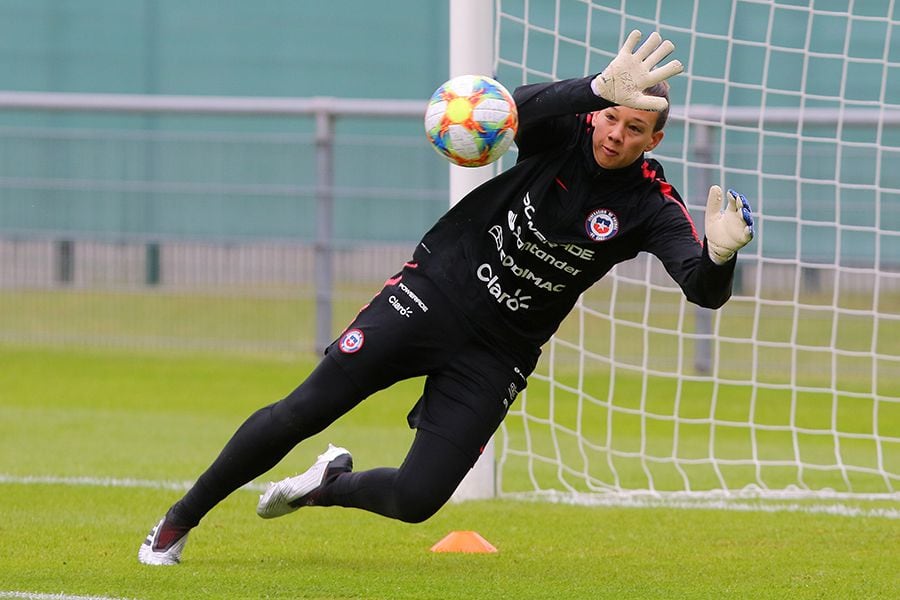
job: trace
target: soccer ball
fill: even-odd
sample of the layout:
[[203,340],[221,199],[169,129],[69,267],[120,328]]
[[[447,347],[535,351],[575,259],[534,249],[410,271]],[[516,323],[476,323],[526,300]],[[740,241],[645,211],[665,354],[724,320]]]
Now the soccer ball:
[[498,82],[488,77],[475,75],[465,75],[451,79],[439,87],[430,98],[425,115],[424,124],[427,137],[436,152],[457,165],[468,167],[478,167],[492,163],[507,151],[514,139],[518,125],[517,109],[510,93]]

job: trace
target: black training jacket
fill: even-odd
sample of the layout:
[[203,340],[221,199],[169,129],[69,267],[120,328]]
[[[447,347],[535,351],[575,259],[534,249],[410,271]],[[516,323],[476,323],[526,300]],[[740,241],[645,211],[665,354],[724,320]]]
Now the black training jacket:
[[660,163],[643,156],[626,169],[608,170],[598,166],[592,154],[590,113],[612,105],[592,93],[589,78],[522,86],[513,93],[519,110],[518,161],[514,166],[469,193],[427,232],[413,254],[418,270],[441,288],[488,343],[504,345],[512,351],[534,352],[551,337],[582,293],[617,264],[647,251],[658,258],[692,303],[718,309],[730,296],[735,260],[718,267],[711,261],[680,196],[665,179]]

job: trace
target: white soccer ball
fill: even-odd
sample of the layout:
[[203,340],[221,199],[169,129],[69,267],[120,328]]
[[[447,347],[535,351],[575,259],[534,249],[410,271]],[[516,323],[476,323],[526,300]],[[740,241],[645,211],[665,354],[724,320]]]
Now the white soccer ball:
[[488,77],[476,75],[463,75],[447,81],[434,92],[427,106],[424,122],[427,137],[436,152],[457,165],[468,167],[484,166],[497,160],[508,150],[514,139],[518,126],[518,117],[515,103],[510,93],[497,81]]

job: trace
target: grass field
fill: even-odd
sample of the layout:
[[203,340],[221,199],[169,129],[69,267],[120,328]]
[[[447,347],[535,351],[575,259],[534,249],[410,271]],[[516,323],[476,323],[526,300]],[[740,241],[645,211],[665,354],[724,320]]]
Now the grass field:
[[[311,361],[235,356],[138,354],[109,351],[41,350],[6,346],[0,354],[0,598],[45,594],[121,598],[894,598],[900,587],[900,520],[801,513],[583,507],[504,500],[449,504],[427,523],[411,526],[353,510],[311,509],[269,523],[255,516],[256,493],[244,489],[233,494],[193,533],[181,566],[166,569],[145,567],[136,561],[136,552],[147,531],[181,492],[175,488],[198,476],[238,424],[255,408],[285,395],[311,367]],[[372,399],[316,439],[303,443],[264,480],[302,471],[329,440],[349,446],[359,469],[399,463],[412,436],[403,418],[418,392],[418,382],[409,382]],[[451,530],[477,530],[500,550],[490,555],[433,554],[428,548]]]

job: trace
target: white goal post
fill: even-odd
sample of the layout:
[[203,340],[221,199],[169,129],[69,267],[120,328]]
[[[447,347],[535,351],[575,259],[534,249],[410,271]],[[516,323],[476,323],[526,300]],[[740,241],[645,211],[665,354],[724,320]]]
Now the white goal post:
[[758,236],[740,255],[733,299],[718,311],[700,310],[687,303],[656,260],[644,255],[619,267],[589,291],[545,350],[541,363],[498,434],[495,478],[488,478],[481,494],[600,504],[611,502],[714,503],[776,498],[824,501],[845,507],[863,501],[887,502],[890,515],[900,516],[900,278],[900,70],[900,7],[890,0],[829,5],[764,0],[688,1],[496,0],[493,4],[493,74],[507,86],[585,75],[602,71],[630,30],[657,31],[674,42],[687,71],[672,81],[672,113],[666,139],[655,152],[701,230],[707,185],[715,183],[741,190],[753,204]]
[[[450,77],[469,74],[492,75],[494,67],[494,8],[491,2],[480,0],[450,0]],[[475,466],[464,479],[453,495],[453,501],[473,500],[494,497],[496,493],[496,462],[495,443],[493,438],[486,446]],[[492,165],[475,168],[467,168],[450,164],[450,205],[455,204],[467,193],[491,177],[497,168]]]

